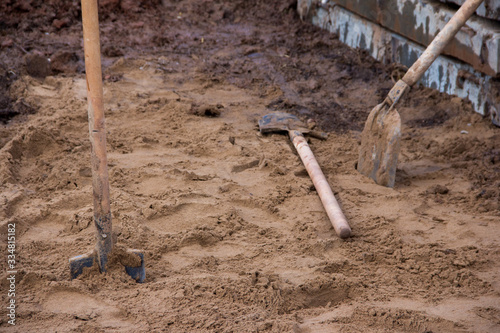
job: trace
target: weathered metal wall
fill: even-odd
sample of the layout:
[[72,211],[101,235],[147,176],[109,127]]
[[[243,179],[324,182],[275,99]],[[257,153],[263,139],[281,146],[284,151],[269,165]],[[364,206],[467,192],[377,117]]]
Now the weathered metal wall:
[[[381,0],[377,1],[363,0],[335,0],[333,1],[322,1],[323,5],[338,5],[345,9],[404,37],[416,43],[424,46],[428,45],[455,13],[453,9],[438,2],[424,2],[420,0]],[[444,50],[443,54],[452,56],[471,65],[476,69],[488,75],[495,75],[500,72],[500,23],[478,17],[471,17],[465,27],[459,31],[455,37]]]
[[[499,21],[500,19],[500,0],[485,0],[479,7],[477,10],[477,15],[491,19]],[[464,0],[438,0],[444,3],[452,3],[456,5],[461,5],[466,1]]]
[[[437,33],[455,12],[436,2],[431,3],[414,0],[381,0],[377,1],[361,0],[298,0],[298,10],[301,17],[310,21],[314,24],[337,34],[340,40],[351,47],[365,49],[376,59],[386,62],[397,62],[409,67],[414,63]],[[500,66],[500,23],[476,17],[461,30],[446,52],[450,56],[440,56],[428,70],[419,82],[425,86],[470,100],[475,110],[483,115],[490,114],[494,123],[500,126],[500,101],[495,100],[497,84],[491,77],[498,77]]]

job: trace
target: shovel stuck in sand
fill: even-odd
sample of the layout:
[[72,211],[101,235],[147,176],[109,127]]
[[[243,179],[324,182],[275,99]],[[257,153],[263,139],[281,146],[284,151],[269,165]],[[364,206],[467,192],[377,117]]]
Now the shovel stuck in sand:
[[420,57],[411,67],[401,80],[397,82],[383,102],[372,109],[366,121],[362,136],[357,168],[359,172],[373,179],[377,184],[393,188],[395,184],[397,161],[400,148],[401,126],[401,120],[396,105],[406,91],[418,81],[458,31],[481,4],[482,0],[467,0],[438,34]]
[[259,128],[261,133],[288,133],[290,138],[296,149],[313,183],[337,235],[341,238],[348,238],[351,234],[351,229],[326,179],[307,142],[303,135],[305,133],[319,138],[326,139],[326,134],[312,131],[295,116],[284,112],[276,112],[264,116],[259,122]]
[[[112,224],[110,207],[109,184],[106,150],[106,138],[103,99],[103,92],[100,51],[98,13],[97,0],[82,0],[82,14],[86,71],[89,127],[91,146],[91,156],[93,187],[94,221],[96,229],[96,248],[92,252],[69,259],[71,279],[75,278],[82,273],[84,268],[93,266],[96,259],[101,272],[106,272],[108,259],[113,247]],[[145,279],[145,270],[144,255],[138,250],[127,250],[121,255],[127,274],[141,284]],[[134,263],[136,266],[130,266],[126,263]]]

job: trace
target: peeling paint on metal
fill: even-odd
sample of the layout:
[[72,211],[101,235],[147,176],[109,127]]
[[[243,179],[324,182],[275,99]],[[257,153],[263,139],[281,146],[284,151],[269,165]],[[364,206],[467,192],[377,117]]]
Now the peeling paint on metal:
[[[342,42],[352,47],[365,49],[373,57],[384,62],[397,62],[409,67],[415,62],[425,49],[423,46],[411,41],[404,37],[380,26],[340,6],[336,5],[339,1],[328,0],[324,5],[315,0],[299,0],[299,8],[304,8],[314,14],[310,18],[312,23],[337,34]],[[471,65],[450,57],[441,55],[435,61],[420,80],[419,84],[436,89],[442,92],[470,100],[474,109],[481,114],[492,114],[492,119],[499,114],[493,115],[492,111],[500,110],[500,106],[497,99],[493,102],[487,102],[485,97],[488,93],[489,82],[492,77],[475,69]],[[434,19],[425,16],[419,19],[418,24],[423,33],[429,32],[434,35],[439,29]],[[490,60],[494,59],[498,64],[499,44],[500,31],[496,39],[480,40],[485,42],[488,48]],[[417,1],[390,0],[397,4],[397,10],[408,11],[409,6],[405,8],[405,3]],[[429,7],[429,4],[418,4],[412,7],[418,12],[419,8]],[[438,16],[445,18],[442,22],[447,22],[451,13],[442,13]],[[472,38],[466,39],[472,48],[476,42],[472,33]],[[363,0],[350,1],[352,5]],[[301,17],[306,17],[308,13],[300,13]],[[307,4],[301,7],[300,3]],[[413,27],[412,23],[407,25]],[[474,27],[474,22],[470,26]]]
[[[387,29],[423,46],[427,46],[454,14],[454,10],[436,0],[429,1],[415,0],[330,0],[324,1],[308,0],[298,2],[307,4],[307,8],[315,10],[320,7],[326,10],[333,10],[334,6],[339,6]],[[449,55],[468,63],[479,71],[492,76],[500,73],[500,21],[495,21],[473,16],[444,50],[443,54]],[[500,0],[494,0],[498,2],[500,8]],[[481,51],[486,48],[488,52]]]
[[[500,1],[496,0],[485,0],[479,7],[477,10],[477,14],[480,16],[491,19],[499,21],[500,19]],[[462,5],[465,1],[466,0],[438,0],[444,3],[452,3],[458,5]]]

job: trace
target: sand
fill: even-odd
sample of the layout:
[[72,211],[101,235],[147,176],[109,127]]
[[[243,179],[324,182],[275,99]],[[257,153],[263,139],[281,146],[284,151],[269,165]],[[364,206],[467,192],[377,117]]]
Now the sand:
[[[112,217],[118,247],[141,249],[145,255],[147,281],[139,285],[129,278],[120,264],[114,263],[104,275],[95,267],[73,281],[69,277],[68,258],[91,251],[95,245],[85,77],[77,3],[58,6],[57,2],[16,1],[1,5],[7,34],[2,37],[1,74],[6,106],[0,130],[0,231],[2,252],[0,332],[479,332],[500,332],[500,203],[500,129],[474,112],[468,102],[416,86],[398,109],[403,120],[403,138],[395,188],[382,187],[355,171],[361,130],[369,111],[386,95],[399,71],[397,66],[375,62],[362,53],[345,47],[333,36],[299,20],[292,1],[137,1],[101,1],[103,69]],[[289,111],[330,134],[326,141],[310,138],[310,144],[353,230],[352,237],[343,241],[336,235],[297,153],[284,134],[260,135],[256,121],[268,112]],[[16,250],[16,326],[8,323],[7,237],[9,224],[15,224]],[[51,59],[49,72],[34,71],[23,51]]]

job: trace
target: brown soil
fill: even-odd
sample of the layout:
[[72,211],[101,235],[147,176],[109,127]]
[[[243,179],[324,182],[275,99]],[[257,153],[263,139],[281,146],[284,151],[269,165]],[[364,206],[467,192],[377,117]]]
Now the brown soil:
[[[148,1],[100,0],[101,30],[113,224],[120,247],[141,249],[145,254],[147,277],[144,285],[133,282],[116,259],[105,275],[93,268],[74,280],[69,280],[68,258],[93,250],[94,232],[86,98],[79,1],[6,0],[0,3],[0,153],[1,247],[5,254],[0,266],[3,273],[7,270],[7,225],[16,223],[16,326],[9,325],[6,313],[8,282],[5,272],[1,277],[0,331],[12,332],[496,332],[500,331],[500,240],[500,130],[473,112],[468,102],[421,88],[414,88],[399,109],[403,122],[403,141],[395,189],[380,187],[355,171],[360,133],[368,113],[390,90],[396,66],[375,62],[359,51],[344,47],[334,36],[300,21],[293,1],[202,1]],[[289,111],[329,132],[328,141],[311,140],[311,146],[352,227],[354,237],[342,241],[335,234],[299,158],[285,135],[260,135],[256,128],[258,118],[273,110]]]

